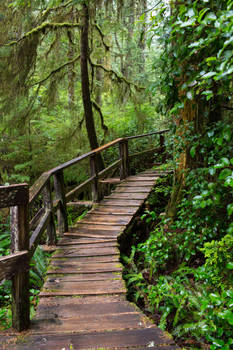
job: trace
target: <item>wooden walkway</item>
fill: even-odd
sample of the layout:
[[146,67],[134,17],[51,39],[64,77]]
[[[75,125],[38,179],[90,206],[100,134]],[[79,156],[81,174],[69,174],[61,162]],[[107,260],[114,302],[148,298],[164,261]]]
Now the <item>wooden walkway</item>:
[[48,350],[109,349],[135,349],[140,350],[147,349],[174,350],[178,348],[170,337],[158,328],[134,305],[126,301],[126,291],[124,282],[122,278],[122,267],[119,261],[118,238],[125,230],[142,204],[144,203],[161,172],[149,170],[138,175],[129,177],[116,187],[115,191],[87,214],[73,229],[69,230],[59,242],[57,251],[53,255],[44,287],[40,294],[40,300],[36,315],[28,332],[21,334],[18,338],[11,336],[0,337],[1,342],[0,349],[9,350],[29,349],[34,350],[44,349]]

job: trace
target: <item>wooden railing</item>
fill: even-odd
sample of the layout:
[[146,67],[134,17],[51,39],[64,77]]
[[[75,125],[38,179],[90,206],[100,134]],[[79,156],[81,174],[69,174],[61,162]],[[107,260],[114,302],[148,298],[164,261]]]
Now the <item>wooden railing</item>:
[[[64,232],[68,231],[67,204],[72,199],[79,196],[91,184],[92,202],[97,203],[101,198],[100,188],[102,180],[118,168],[121,181],[130,175],[130,159],[134,158],[141,155],[152,153],[156,151],[161,154],[164,160],[165,155],[164,134],[169,130],[162,130],[141,135],[119,138],[109,143],[60,165],[42,174],[40,177],[28,191],[28,184],[6,186],[0,187],[0,208],[5,207],[12,207],[11,212],[11,228],[12,254],[5,257],[0,258],[0,282],[4,279],[12,279],[12,288],[13,304],[12,309],[13,327],[19,331],[27,329],[29,325],[29,262],[42,238],[42,234],[47,230],[47,244],[52,246],[56,244],[57,238],[57,232],[61,237]],[[90,176],[87,180],[68,192],[65,191],[64,178],[64,170],[88,158],[90,163]],[[151,136],[158,134],[160,138],[159,147],[132,154],[129,153],[129,148],[128,144],[130,140]],[[114,146],[118,146],[119,150],[119,158],[103,170],[98,171],[97,162],[97,155],[107,149]],[[55,214],[58,219],[55,221]]]

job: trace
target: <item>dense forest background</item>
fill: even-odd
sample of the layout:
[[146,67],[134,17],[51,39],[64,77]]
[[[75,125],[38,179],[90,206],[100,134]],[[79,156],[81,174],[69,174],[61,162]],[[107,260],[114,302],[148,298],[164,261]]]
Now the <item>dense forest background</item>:
[[[142,221],[150,232],[147,240],[135,241],[130,254],[125,259],[128,266],[126,276],[132,297],[155,318],[160,327],[167,329],[186,347],[197,349],[228,349],[232,348],[233,304],[232,276],[233,262],[233,204],[232,200],[233,174],[232,130],[233,90],[233,0],[164,1],[136,0],[87,1],[83,0],[51,1],[8,0],[0,3],[0,90],[0,128],[1,132],[0,179],[2,184],[27,181],[31,183],[44,171],[118,137],[157,130],[169,127],[170,134],[166,149],[170,150],[169,166],[175,169],[173,178],[165,180],[154,192],[150,208],[142,217]],[[66,172],[66,183],[80,182],[86,178],[86,168],[79,167],[75,173]],[[166,193],[165,205],[157,211],[156,200]],[[98,160],[100,169],[107,158]],[[0,317],[6,317],[5,308]]]

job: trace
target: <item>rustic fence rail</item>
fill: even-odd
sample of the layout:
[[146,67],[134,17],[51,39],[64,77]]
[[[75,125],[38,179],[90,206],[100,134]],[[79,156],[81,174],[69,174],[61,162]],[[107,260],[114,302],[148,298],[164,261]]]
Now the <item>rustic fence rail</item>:
[[[113,179],[106,180],[106,177],[110,175],[118,168],[121,181],[130,175],[130,160],[141,155],[152,154],[156,152],[161,154],[163,161],[165,156],[164,134],[170,130],[166,130],[158,131],[145,134],[121,138],[115,140],[98,148],[60,165],[42,174],[30,189],[27,184],[4,186],[0,186],[0,208],[7,207],[11,207],[11,240],[12,254],[0,258],[0,282],[4,279],[12,279],[12,310],[13,326],[16,330],[21,331],[28,328],[30,323],[29,314],[30,307],[29,300],[29,266],[30,260],[41,240],[43,233],[47,232],[47,245],[55,245],[57,240],[57,232],[61,237],[64,232],[68,231],[67,204],[72,199],[79,196],[88,186],[91,186],[92,200],[93,203],[98,202],[101,198],[100,186],[104,183],[114,183]],[[90,164],[90,177],[85,181],[67,193],[65,192],[64,177],[64,170],[82,161],[89,158]],[[129,142],[134,139],[144,138],[145,137],[159,135],[159,146],[155,148],[131,154],[129,152]],[[102,170],[98,172],[97,159],[96,155],[107,149],[118,144],[119,152],[119,158]],[[31,217],[29,222],[29,213],[31,213]]]

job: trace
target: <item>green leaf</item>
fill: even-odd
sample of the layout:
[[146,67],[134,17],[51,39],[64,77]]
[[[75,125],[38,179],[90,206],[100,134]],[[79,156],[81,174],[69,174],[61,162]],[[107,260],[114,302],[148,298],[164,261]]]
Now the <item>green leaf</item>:
[[232,270],[233,268],[233,262],[229,262],[228,264],[227,262],[226,268]]
[[209,12],[209,8],[205,8],[201,10],[199,15],[198,18],[198,22],[200,23],[203,17],[208,10]]
[[217,59],[217,57],[213,56],[209,57],[206,59],[207,64],[209,62],[216,61]]
[[187,21],[183,22],[180,26],[182,28],[194,25],[196,20],[194,19],[196,18],[191,18]]
[[205,74],[200,78],[205,79],[206,79],[214,76],[218,73],[211,71],[213,72],[209,72]]
[[233,312],[229,311],[231,310],[227,310],[225,311],[221,313],[220,312],[220,317],[221,317],[225,320],[227,320],[230,325],[233,325]]
[[216,20],[217,19],[216,15],[212,12],[210,12],[210,14],[209,12],[205,18],[205,20]]
[[225,130],[224,131],[224,136],[225,140],[230,141],[231,139],[232,134],[232,130],[231,129],[227,129]]
[[190,150],[190,154],[192,158],[194,158],[196,151],[196,146],[192,146]]
[[225,166],[229,166],[230,164],[230,162],[228,158],[224,157],[222,158],[221,158],[220,162]]
[[228,203],[227,210],[229,217],[233,212],[233,203],[229,204]]
[[220,173],[218,178],[222,180],[224,180],[233,173],[232,172],[230,169],[223,169]]

